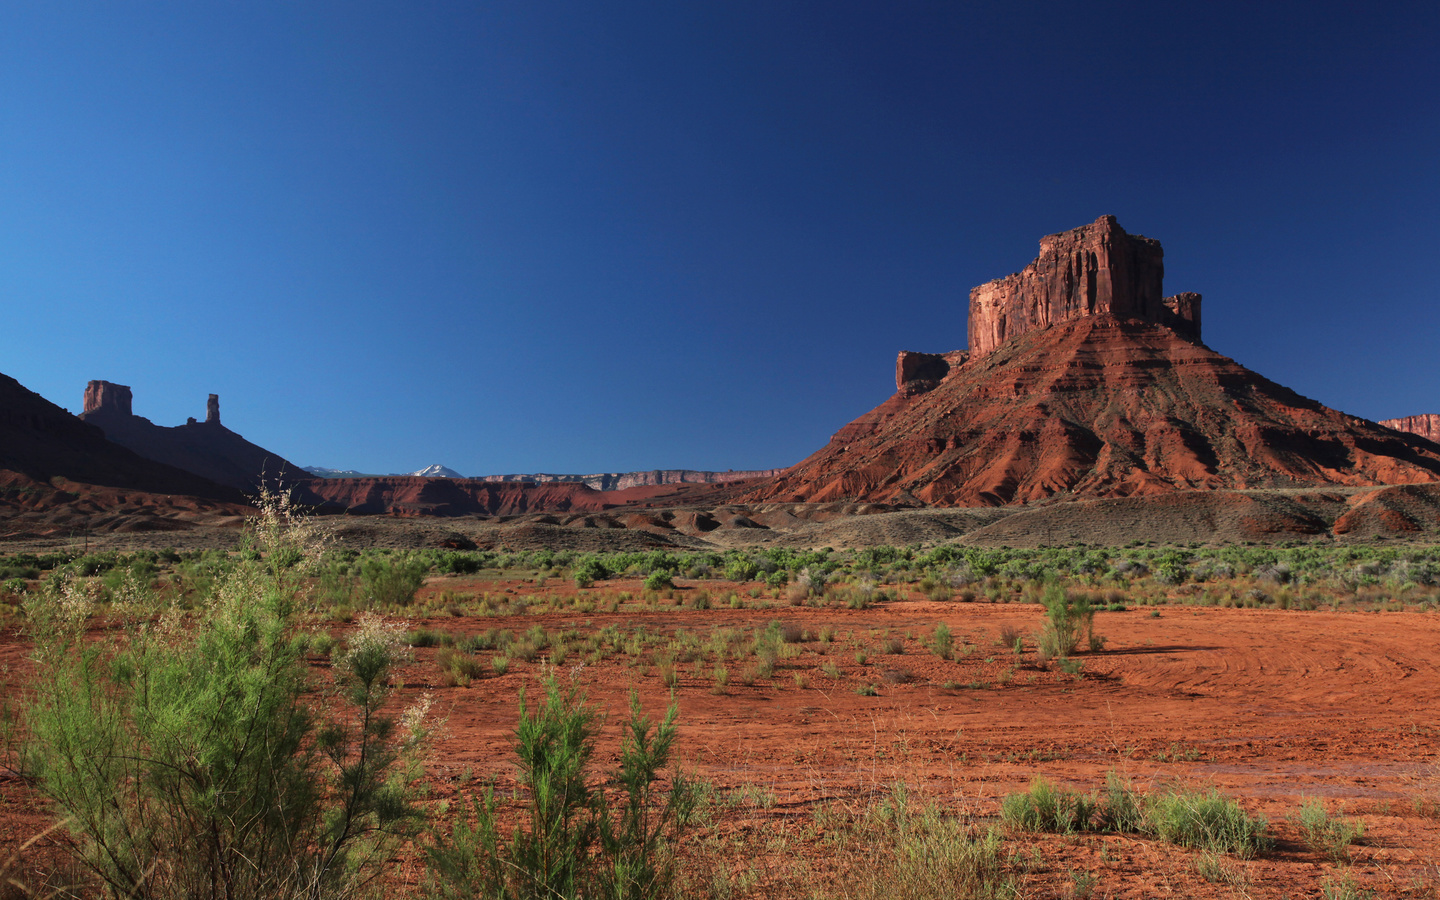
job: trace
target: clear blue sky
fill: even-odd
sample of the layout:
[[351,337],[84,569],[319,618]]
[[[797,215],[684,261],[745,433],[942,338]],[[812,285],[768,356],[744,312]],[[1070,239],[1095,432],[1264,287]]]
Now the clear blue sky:
[[203,414],[206,393],[219,392],[226,425],[297,462],[391,473],[440,461],[466,474],[773,467],[794,463],[892,392],[895,352],[963,348],[968,288],[1025,266],[1043,236],[1108,214],[1166,246],[1167,292],[1203,292],[1207,344],[1305,395],[1369,419],[1440,410],[1440,3],[1324,3],[592,2],[434,3],[10,2],[0,6],[0,371],[77,413],[87,379],[131,384],[137,413],[169,426]]

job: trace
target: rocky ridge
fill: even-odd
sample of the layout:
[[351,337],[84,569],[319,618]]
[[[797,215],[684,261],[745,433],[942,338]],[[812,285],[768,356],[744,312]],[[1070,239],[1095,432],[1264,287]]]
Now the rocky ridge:
[[143,457],[106,439],[106,433],[20,385],[15,379],[0,374],[0,520],[0,537],[98,532],[175,531],[206,523],[238,524],[246,509],[241,493],[191,473]]

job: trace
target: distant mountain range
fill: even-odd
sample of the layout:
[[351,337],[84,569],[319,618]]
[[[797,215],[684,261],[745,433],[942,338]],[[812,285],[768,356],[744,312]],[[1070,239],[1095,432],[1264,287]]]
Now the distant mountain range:
[[[780,469],[717,472],[693,470],[654,470],[617,473],[572,474],[534,473],[477,476],[470,480],[510,483],[526,482],[540,484],[583,484],[594,490],[605,491],[625,490],[632,487],[680,484],[714,484],[769,477],[781,473]],[[321,478],[363,478],[396,477],[461,478],[467,477],[443,465],[436,464],[415,472],[385,476],[351,470],[342,470],[316,466],[304,467],[306,472]]]
[[355,470],[345,470],[316,466],[303,467],[305,472],[321,478],[364,478],[387,477],[422,477],[445,478],[463,478],[464,476],[454,470],[439,464],[435,464],[417,471],[406,473],[389,473],[385,475],[377,473],[366,473]]

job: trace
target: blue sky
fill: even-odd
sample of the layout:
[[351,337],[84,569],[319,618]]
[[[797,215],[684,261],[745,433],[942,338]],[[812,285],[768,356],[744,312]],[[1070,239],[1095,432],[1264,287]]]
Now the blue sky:
[[166,426],[203,416],[206,393],[219,392],[226,425],[297,462],[391,473],[441,462],[466,474],[788,466],[892,392],[895,352],[963,348],[968,288],[1028,264],[1041,236],[1115,213],[1126,229],[1164,242],[1168,290],[1204,293],[1206,343],[1269,377],[1331,406],[1372,419],[1440,410],[1435,358],[1440,332],[1440,4],[1276,4],[629,2],[366,3],[16,2],[0,5],[0,296],[6,324],[0,371],[75,412],[90,378],[132,385],[136,412]]

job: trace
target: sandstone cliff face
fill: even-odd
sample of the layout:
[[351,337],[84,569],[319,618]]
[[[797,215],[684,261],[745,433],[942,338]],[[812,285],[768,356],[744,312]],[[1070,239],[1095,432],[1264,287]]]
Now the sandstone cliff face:
[[1134,318],[1170,326],[1194,341],[1200,338],[1199,294],[1182,294],[1172,298],[1163,298],[1163,251],[1159,241],[1126,233],[1113,216],[1106,215],[1089,225],[1041,238],[1039,256],[1021,272],[975,287],[970,293],[969,320],[969,351],[972,358],[982,357],[1007,340],[1037,328],[1048,327],[1086,316],[1109,315],[1123,319]]
[[83,414],[97,413],[102,411],[119,415],[128,416],[132,415],[132,391],[130,387],[99,380],[93,380],[87,383],[83,399]]
[[933,354],[902,350],[898,355],[896,365],[896,389],[905,395],[911,396],[933,390],[947,377],[953,369],[963,364],[968,357],[967,351],[954,351],[944,354]]
[[1380,424],[1393,429],[1418,435],[1436,443],[1440,443],[1440,415],[1434,414],[1423,414],[1381,421]]

